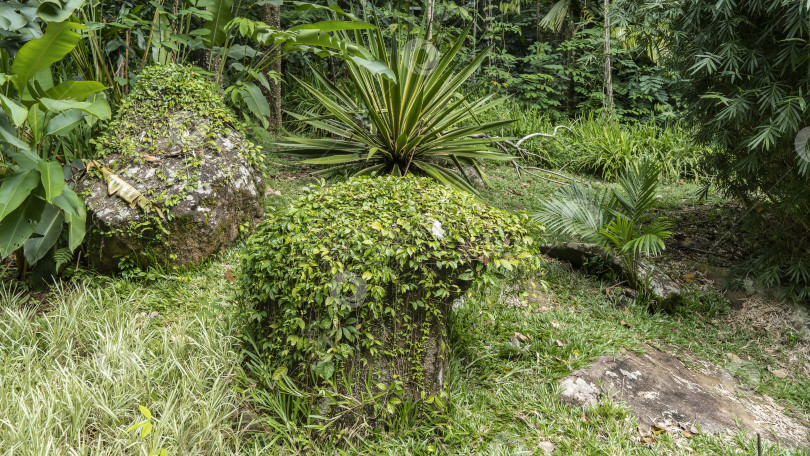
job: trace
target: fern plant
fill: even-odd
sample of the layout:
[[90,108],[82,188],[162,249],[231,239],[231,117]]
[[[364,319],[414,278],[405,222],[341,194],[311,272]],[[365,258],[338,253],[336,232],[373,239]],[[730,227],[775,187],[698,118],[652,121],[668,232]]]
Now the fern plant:
[[670,237],[670,223],[656,217],[652,211],[661,168],[660,164],[645,156],[637,165],[629,164],[619,178],[617,188],[608,189],[575,182],[557,192],[535,215],[535,219],[541,222],[551,231],[581,238],[586,241],[598,244],[608,253],[618,257],[627,271],[635,274],[643,257],[658,256],[665,248],[664,240]]

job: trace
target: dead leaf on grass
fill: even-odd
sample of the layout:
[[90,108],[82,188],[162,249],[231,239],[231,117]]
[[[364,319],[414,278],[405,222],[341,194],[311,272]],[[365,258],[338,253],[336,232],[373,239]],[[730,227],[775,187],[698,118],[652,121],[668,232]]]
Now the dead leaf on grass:
[[546,441],[542,441],[538,445],[544,452],[549,453],[553,452],[556,448],[555,445],[550,442]]

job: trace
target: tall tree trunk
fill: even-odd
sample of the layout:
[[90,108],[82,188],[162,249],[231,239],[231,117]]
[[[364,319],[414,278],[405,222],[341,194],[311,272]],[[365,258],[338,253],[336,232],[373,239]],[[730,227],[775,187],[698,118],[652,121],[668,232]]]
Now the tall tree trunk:
[[610,31],[609,8],[609,0],[604,0],[604,17],[605,39],[604,48],[605,52],[604,75],[604,88],[605,98],[603,102],[604,107],[607,111],[608,115],[612,120],[614,107],[612,80],[611,49],[610,46]]
[[541,11],[541,0],[537,0],[536,3],[535,20],[536,18],[536,42],[540,42],[542,39],[542,28],[540,24],[542,18]]
[[435,0],[426,0],[426,10],[427,32],[427,38],[429,41],[432,37],[434,17],[435,13]]
[[[278,130],[281,126],[281,82],[274,82],[269,75],[272,71],[281,75],[281,59],[278,58],[264,70],[270,85],[271,90],[267,91],[263,86],[262,89],[270,107],[271,114],[268,120],[270,130]],[[268,25],[278,30],[281,28],[280,19],[280,6],[266,4],[262,6],[261,15],[261,20]],[[263,52],[275,52],[277,56],[281,54],[278,49],[274,50],[269,47],[264,47]]]

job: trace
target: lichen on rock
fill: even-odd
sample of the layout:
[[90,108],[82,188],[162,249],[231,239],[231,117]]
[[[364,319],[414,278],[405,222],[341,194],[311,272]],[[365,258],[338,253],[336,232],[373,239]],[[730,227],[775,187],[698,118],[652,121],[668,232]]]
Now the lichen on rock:
[[89,261],[101,270],[115,270],[122,256],[134,257],[140,264],[183,265],[197,264],[239,238],[241,226],[254,223],[263,217],[263,183],[256,167],[258,148],[246,138],[242,127],[221,99],[216,86],[191,67],[178,65],[152,66],[144,70],[113,121],[103,135],[95,141],[100,159],[95,160],[132,186],[165,214],[165,220],[127,203],[116,195],[108,194],[107,187],[95,169],[90,169],[78,188],[84,195],[94,227],[89,239],[90,246]]

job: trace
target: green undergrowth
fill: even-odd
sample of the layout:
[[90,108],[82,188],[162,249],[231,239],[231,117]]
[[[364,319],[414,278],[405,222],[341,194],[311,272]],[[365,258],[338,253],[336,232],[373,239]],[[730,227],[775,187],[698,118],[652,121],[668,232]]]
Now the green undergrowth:
[[[420,455],[453,454],[486,455],[543,455],[541,444],[552,443],[556,454],[677,455],[695,454],[756,455],[755,435],[740,433],[728,439],[702,435],[686,439],[660,433],[650,445],[640,440],[636,420],[623,405],[608,401],[590,410],[560,403],[558,380],[602,355],[641,349],[647,343],[679,356],[692,366],[702,359],[727,367],[730,353],[758,368],[758,376],[741,376],[744,387],[772,396],[790,415],[806,421],[810,413],[810,384],[789,360],[795,342],[728,320],[735,312],[720,294],[691,290],[683,307],[672,314],[651,314],[646,303],[608,298],[606,291],[613,283],[596,281],[552,262],[535,283],[546,282],[547,288],[520,299],[517,289],[494,288],[486,295],[473,295],[455,308],[450,325],[451,360],[448,378],[449,408],[431,420],[406,420],[391,429],[370,429],[365,436],[322,432],[316,421],[297,414],[308,412],[294,392],[258,390],[236,342],[240,331],[233,318],[242,244],[198,267],[174,271],[154,271],[139,278],[105,277],[79,272],[70,284],[54,288],[45,296],[31,295],[5,276],[0,290],[0,454],[151,454],[163,448],[170,454],[257,454]],[[484,197],[496,207],[529,209],[557,186],[553,183],[516,181],[513,168],[492,167],[493,186]],[[287,161],[273,158],[266,184],[280,194],[268,195],[267,207],[285,206],[313,181],[303,169],[289,167]],[[688,183],[662,187],[662,200],[674,206],[695,187]],[[126,430],[144,419],[139,404],[151,411],[152,431],[144,438],[141,430]],[[801,450],[793,452],[766,442],[763,455],[810,454]],[[770,371],[782,367],[789,375],[781,379]]]

